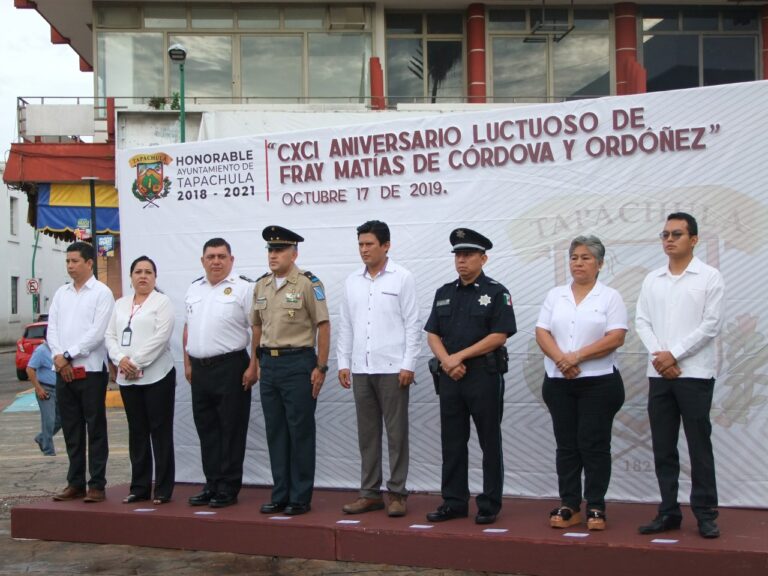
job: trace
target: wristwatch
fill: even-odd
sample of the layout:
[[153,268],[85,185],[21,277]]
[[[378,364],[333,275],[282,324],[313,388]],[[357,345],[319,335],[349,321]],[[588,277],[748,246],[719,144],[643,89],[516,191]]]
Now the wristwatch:
[[328,372],[329,367],[326,365],[317,365],[317,369],[322,373],[325,374]]
[[70,362],[72,361],[72,357],[68,351],[65,351],[63,354],[63,358],[68,362]]

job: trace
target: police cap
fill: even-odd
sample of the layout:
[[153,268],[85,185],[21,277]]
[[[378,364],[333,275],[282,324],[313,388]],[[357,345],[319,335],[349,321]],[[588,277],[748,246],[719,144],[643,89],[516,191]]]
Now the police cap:
[[453,247],[452,252],[455,253],[461,251],[476,251],[485,252],[493,247],[492,242],[487,238],[481,234],[473,230],[466,228],[459,228],[452,231],[450,235],[450,241]]
[[262,232],[262,237],[268,242],[268,248],[278,248],[290,246],[295,246],[300,242],[304,241],[303,237],[281,226],[272,225],[264,228]]

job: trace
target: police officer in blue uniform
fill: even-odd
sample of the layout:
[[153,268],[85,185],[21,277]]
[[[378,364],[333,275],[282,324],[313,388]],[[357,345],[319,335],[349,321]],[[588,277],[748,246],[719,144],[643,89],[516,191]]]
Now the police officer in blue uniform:
[[477,497],[478,511],[474,519],[477,524],[494,523],[502,505],[503,467],[501,428],[504,388],[503,374],[507,371],[506,339],[517,331],[510,293],[505,287],[484,274],[482,269],[487,260],[486,251],[494,246],[489,239],[470,229],[460,228],[453,231],[450,237],[459,278],[439,288],[436,292],[430,316],[425,327],[429,345],[439,364],[437,379],[440,403],[442,456],[442,506],[426,515],[429,522],[439,522],[467,516],[469,499],[468,468],[468,442],[470,435],[470,418],[474,421],[483,455],[483,491]]

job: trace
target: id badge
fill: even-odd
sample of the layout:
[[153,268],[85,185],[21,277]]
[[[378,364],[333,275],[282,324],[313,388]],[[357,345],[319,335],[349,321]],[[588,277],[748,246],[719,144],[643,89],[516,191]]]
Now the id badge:
[[130,327],[126,327],[123,332],[122,334],[121,345],[122,346],[126,347],[131,345],[132,335],[132,331]]

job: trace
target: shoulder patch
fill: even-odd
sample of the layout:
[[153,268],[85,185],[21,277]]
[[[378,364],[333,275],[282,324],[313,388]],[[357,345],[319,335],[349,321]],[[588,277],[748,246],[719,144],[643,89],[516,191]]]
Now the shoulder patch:
[[203,275],[193,280],[191,283],[192,284],[196,283],[200,281],[206,277]]
[[324,291],[322,287],[318,285],[313,285],[313,289],[315,296],[316,300],[321,301],[325,300],[325,296]]
[[266,272],[256,279],[255,282],[257,282],[271,275],[271,272]]
[[308,271],[304,271],[303,274],[305,276],[314,284],[319,283],[320,281],[312,272]]

